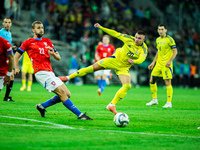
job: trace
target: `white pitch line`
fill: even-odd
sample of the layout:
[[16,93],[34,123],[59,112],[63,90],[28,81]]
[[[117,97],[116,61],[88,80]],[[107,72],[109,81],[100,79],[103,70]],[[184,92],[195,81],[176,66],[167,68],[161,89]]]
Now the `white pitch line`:
[[200,138],[200,136],[189,136],[179,135],[163,134],[156,134],[152,133],[138,132],[125,131],[111,130],[106,130],[90,129],[76,128],[60,124],[53,123],[44,121],[34,120],[36,119],[21,118],[17,117],[5,116],[0,115],[0,117],[9,118],[21,120],[27,120],[35,122],[39,122],[52,125],[54,126],[37,125],[34,125],[20,124],[3,123],[0,123],[0,124],[4,125],[5,124],[10,125],[27,126],[34,126],[32,127],[36,126],[45,127],[52,128],[65,129],[69,129],[86,130],[99,131],[108,132],[123,133],[138,134],[143,135],[160,136],[176,137],[191,138]]
[[32,125],[24,124],[20,124],[6,123],[0,123],[0,125],[4,125],[8,126],[6,125],[15,126],[22,126],[35,127],[41,127],[54,128],[62,128],[64,127],[54,126],[40,125]]
[[75,128],[60,124],[53,123],[49,122],[36,120],[35,119],[21,118],[17,117],[5,116],[0,115],[0,117],[9,118],[21,120],[26,120],[35,122],[39,122],[52,125],[62,127],[62,128],[75,129]]

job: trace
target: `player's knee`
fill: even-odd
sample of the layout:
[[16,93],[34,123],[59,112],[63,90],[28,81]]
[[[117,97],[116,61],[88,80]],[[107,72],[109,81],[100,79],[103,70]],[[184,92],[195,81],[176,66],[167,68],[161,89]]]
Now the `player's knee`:
[[157,80],[157,77],[152,76],[150,79],[150,84],[155,84]]
[[69,93],[71,92],[67,93],[67,97],[70,98],[71,97],[71,93]]
[[65,90],[66,89],[60,88],[58,93],[57,94],[60,98],[62,102],[62,100],[66,100],[66,99],[70,98],[71,94],[70,92]]
[[127,91],[131,88],[131,84],[129,83],[125,83],[127,84],[123,84],[123,86]]

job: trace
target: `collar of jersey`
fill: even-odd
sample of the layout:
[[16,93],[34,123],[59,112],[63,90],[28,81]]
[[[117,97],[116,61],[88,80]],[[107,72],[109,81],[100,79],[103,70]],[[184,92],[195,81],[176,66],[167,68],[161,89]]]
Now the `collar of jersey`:
[[7,31],[3,28],[2,27],[2,31],[6,32],[10,32],[11,31]]
[[109,47],[109,43],[107,46],[103,45],[103,47]]
[[41,39],[37,38],[33,38],[37,40],[42,40],[42,37]]

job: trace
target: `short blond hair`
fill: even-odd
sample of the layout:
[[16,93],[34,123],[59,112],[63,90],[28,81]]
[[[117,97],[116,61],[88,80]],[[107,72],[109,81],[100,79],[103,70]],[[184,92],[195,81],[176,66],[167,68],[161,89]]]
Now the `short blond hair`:
[[32,29],[36,28],[35,27],[35,24],[44,24],[40,21],[34,21],[32,24]]

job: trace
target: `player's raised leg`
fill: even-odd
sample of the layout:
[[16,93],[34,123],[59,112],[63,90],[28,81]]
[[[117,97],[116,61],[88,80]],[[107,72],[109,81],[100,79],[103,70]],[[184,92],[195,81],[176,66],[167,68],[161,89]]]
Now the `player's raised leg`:
[[97,63],[94,64],[88,67],[84,68],[83,68],[72,74],[68,76],[64,77],[57,77],[60,78],[63,82],[67,82],[67,81],[76,77],[81,77],[89,73],[91,73],[98,70],[105,69],[102,67]]

